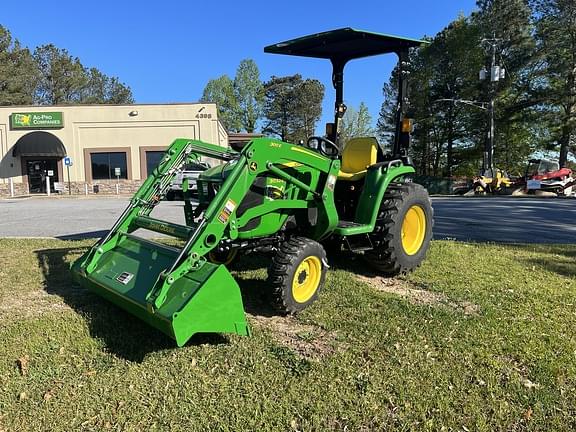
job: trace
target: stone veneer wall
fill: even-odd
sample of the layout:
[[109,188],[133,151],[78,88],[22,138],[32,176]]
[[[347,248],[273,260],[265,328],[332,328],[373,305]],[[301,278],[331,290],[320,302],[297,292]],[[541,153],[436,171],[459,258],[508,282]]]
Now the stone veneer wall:
[[[116,184],[118,184],[118,194],[131,195],[135,193],[141,185],[143,181],[139,180],[121,180],[118,182],[116,180],[99,180],[92,183],[78,182],[71,182],[72,195],[86,195],[86,185],[88,186],[87,191],[90,196],[107,195],[114,195],[117,193]],[[13,183],[14,191],[15,196],[29,195],[27,183]],[[0,198],[10,198],[10,187],[9,183],[0,183]],[[68,182],[62,182],[64,187],[63,191],[52,193],[52,195],[68,195]]]
[[[14,195],[17,196],[28,195],[28,183],[13,183]],[[10,197],[10,183],[0,183],[0,197]]]

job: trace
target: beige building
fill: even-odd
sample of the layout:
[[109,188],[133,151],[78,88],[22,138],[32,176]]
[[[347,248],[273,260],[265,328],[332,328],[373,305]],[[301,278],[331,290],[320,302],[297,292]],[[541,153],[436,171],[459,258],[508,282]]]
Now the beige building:
[[0,107],[0,196],[6,196],[33,193],[45,193],[49,182],[52,192],[58,191],[67,193],[70,179],[72,193],[115,193],[119,184],[120,192],[133,192],[159,160],[163,152],[175,138],[197,139],[224,147],[228,146],[228,135],[218,119],[215,104],[120,105],[85,105]]

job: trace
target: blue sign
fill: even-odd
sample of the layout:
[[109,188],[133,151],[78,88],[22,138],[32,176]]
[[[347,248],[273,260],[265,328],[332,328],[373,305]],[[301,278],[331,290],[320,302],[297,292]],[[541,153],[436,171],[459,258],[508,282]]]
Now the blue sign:
[[70,157],[65,157],[64,160],[64,165],[67,166],[71,166],[73,165],[72,160]]

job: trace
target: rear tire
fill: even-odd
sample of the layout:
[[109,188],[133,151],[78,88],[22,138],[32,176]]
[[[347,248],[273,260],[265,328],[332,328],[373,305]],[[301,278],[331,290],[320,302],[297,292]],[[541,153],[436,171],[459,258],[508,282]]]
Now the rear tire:
[[303,310],[316,300],[325,280],[326,274],[326,254],[322,245],[315,241],[302,237],[292,237],[291,239],[283,243],[274,257],[268,272],[268,283],[271,287],[271,301],[277,310],[283,313],[295,314]]
[[407,273],[419,266],[425,257],[432,237],[433,215],[433,210],[429,196],[426,190],[420,185],[412,183],[390,185],[382,201],[375,228],[371,236],[372,241],[375,246],[373,250],[366,252],[364,256],[367,262],[378,271],[390,276]]

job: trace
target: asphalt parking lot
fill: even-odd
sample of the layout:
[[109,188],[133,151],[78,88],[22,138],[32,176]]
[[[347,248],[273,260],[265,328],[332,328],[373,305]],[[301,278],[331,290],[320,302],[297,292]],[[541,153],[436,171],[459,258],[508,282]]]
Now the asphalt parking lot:
[[576,243],[576,199],[509,197],[434,197],[433,202],[435,215],[434,238],[439,239],[447,238],[465,241],[491,242],[502,243],[542,243],[561,244]]
[[[433,204],[435,215],[434,238],[439,239],[454,239],[464,241],[498,242],[509,243],[576,243],[576,199],[489,197],[485,198],[469,197],[433,197]],[[0,200],[0,237],[55,237],[63,239],[71,239],[100,237],[109,229],[128,203],[128,197],[70,198],[51,198],[39,197],[26,199],[8,199]],[[177,201],[161,203],[154,211],[154,217],[178,223],[184,223],[182,203]],[[146,233],[151,237],[159,236],[154,233]]]

